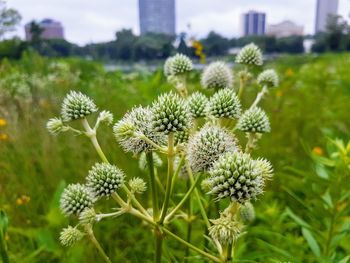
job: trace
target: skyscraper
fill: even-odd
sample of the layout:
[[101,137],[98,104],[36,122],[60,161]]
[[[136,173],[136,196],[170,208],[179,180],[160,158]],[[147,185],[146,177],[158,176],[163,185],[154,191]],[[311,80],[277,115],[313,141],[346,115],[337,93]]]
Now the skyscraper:
[[[52,19],[46,18],[39,22],[38,25],[42,30],[41,37],[43,39],[63,39],[64,37],[64,31],[63,27],[61,23]],[[31,22],[30,22],[25,25],[25,34],[26,40],[31,40],[32,35],[31,34]]]
[[331,15],[336,15],[338,10],[338,8],[339,0],[317,0],[316,14],[315,33],[325,31],[327,23],[328,16]]
[[248,12],[243,14],[242,15],[241,21],[242,27],[242,32],[243,36],[262,35],[266,34],[265,33],[266,14],[261,12],[251,11]]
[[140,29],[140,33],[143,34],[150,32],[158,33],[162,33],[170,35],[175,35],[175,0],[139,0],[139,13]]

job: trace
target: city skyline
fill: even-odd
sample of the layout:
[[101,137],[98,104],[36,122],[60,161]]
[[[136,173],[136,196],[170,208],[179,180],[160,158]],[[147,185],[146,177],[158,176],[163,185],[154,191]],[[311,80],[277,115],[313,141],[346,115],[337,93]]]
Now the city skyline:
[[[121,0],[101,0],[97,2],[88,2],[80,0],[50,0],[50,4],[49,2],[42,0],[30,1],[14,0],[8,0],[8,6],[15,8],[21,13],[23,19],[15,34],[24,38],[24,25],[35,18],[38,21],[48,17],[61,22],[65,30],[65,36],[67,40],[81,45],[92,42],[110,41],[115,38],[115,32],[124,28],[131,28],[135,34],[139,34],[138,0],[131,0],[126,2]],[[227,37],[238,37],[240,34],[240,15],[252,9],[267,13],[267,24],[273,24],[278,23],[284,20],[290,20],[300,25],[303,25],[305,29],[305,34],[313,34],[315,26],[316,0],[287,0],[282,2],[275,0],[267,0],[263,2],[256,0],[220,0],[220,6],[217,1],[209,0],[194,0],[190,2],[183,0],[177,0],[176,6],[177,24],[176,22],[177,33],[184,31],[188,32],[198,38],[206,36],[208,32],[212,30],[221,34]],[[348,14],[350,10],[350,0],[339,0],[339,6],[338,10],[339,14],[348,18]],[[300,12],[300,10],[307,10],[310,12]],[[189,23],[191,26],[189,31],[188,27]]]

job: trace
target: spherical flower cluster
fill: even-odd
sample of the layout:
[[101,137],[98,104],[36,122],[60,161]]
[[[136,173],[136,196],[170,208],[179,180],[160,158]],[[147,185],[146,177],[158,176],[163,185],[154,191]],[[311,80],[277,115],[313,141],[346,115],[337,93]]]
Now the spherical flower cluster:
[[262,172],[262,176],[266,179],[271,179],[273,176],[273,169],[272,165],[268,160],[261,158],[260,158],[255,161],[257,166],[261,171]]
[[105,110],[101,112],[100,113],[98,119],[100,122],[104,122],[108,125],[111,125],[113,122],[113,116],[111,112]]
[[242,221],[246,224],[251,222],[254,221],[255,217],[255,210],[253,206],[250,202],[245,202],[247,203],[242,204],[239,209],[239,214]]
[[242,228],[242,226],[237,222],[232,219],[232,217],[228,216],[223,216],[217,219],[211,220],[212,224],[212,225],[208,228],[210,237],[214,240],[217,240],[220,244],[224,245],[233,243],[236,239],[237,240],[240,235]]
[[94,197],[90,190],[86,187],[80,184],[69,184],[65,189],[62,194],[60,201],[60,207],[63,213],[68,216],[71,215],[79,215],[84,209],[92,207],[92,206],[94,202]]
[[166,67],[164,67],[165,73],[167,76],[172,75],[174,75],[175,76],[184,74],[192,70],[193,68],[193,64],[189,57],[185,56],[187,55],[180,54],[176,54],[176,55],[170,58],[168,58]]
[[77,242],[81,240],[84,235],[80,230],[74,227],[70,226],[67,226],[69,227],[63,229],[60,234],[60,236],[59,238],[62,245],[68,247],[73,245]]
[[261,109],[257,107],[253,107],[244,112],[240,118],[238,122],[237,127],[239,130],[246,132],[255,133],[266,133],[271,131],[269,120],[265,112]]
[[132,192],[141,194],[142,193],[146,191],[147,187],[145,182],[142,178],[136,177],[133,178],[128,181],[130,188]]
[[199,92],[195,92],[188,97],[187,102],[189,106],[190,112],[193,118],[198,118],[207,116],[206,115],[206,109],[208,104],[208,100],[206,96],[203,94]]
[[208,114],[216,118],[238,118],[241,114],[241,105],[239,100],[237,96],[233,90],[231,89],[225,88],[227,89],[222,89],[215,93],[210,99],[208,105]]
[[80,213],[79,218],[80,223],[85,224],[93,224],[96,220],[97,222],[97,218],[95,210],[92,208],[86,208],[85,210]]
[[230,133],[224,129],[219,127],[210,125],[206,125],[199,131],[191,137],[188,144],[187,153],[188,159],[191,167],[195,173],[208,171],[212,166],[214,162],[218,160],[221,155],[228,152],[232,153],[238,150],[237,141],[235,137]]
[[72,120],[84,118],[92,113],[97,111],[97,108],[95,104],[92,99],[85,95],[80,92],[72,91],[68,94],[67,94],[63,101],[61,111],[62,119],[67,122]]
[[218,199],[228,198],[232,201],[236,201],[240,203],[246,202],[262,193],[264,184],[264,179],[262,175],[262,172],[256,164],[255,160],[251,159],[250,155],[237,151],[235,152],[222,155],[217,162],[215,162],[212,168],[209,172],[210,175],[209,180],[211,184],[211,189],[209,193],[213,195]]
[[169,76],[172,75],[172,71],[171,73],[172,67],[172,63],[173,57],[168,57],[170,58],[167,58],[164,64],[164,65],[163,69],[164,73],[165,76]]
[[203,88],[210,89],[217,89],[230,88],[232,85],[233,79],[233,75],[231,70],[228,65],[227,65],[223,62],[214,62],[205,68],[201,77],[201,84]]
[[175,145],[188,142],[189,136],[189,131],[187,130],[184,131],[176,132],[174,137],[175,141]]
[[86,179],[87,181],[86,185],[90,188],[94,195],[98,198],[105,196],[109,196],[122,186],[124,183],[124,179],[125,177],[123,172],[118,168],[114,165],[106,163],[96,163],[91,169],[88,173],[88,175]]
[[[143,152],[140,154],[139,161],[139,166],[140,170],[144,171],[149,168],[148,167],[148,166],[146,158],[146,154],[147,153]],[[162,160],[156,152],[152,152],[153,162],[154,167],[161,167],[163,165],[163,161]]]
[[142,134],[154,142],[158,144],[164,143],[165,139],[164,135],[154,131],[152,127],[151,118],[151,112],[150,108],[136,107],[124,116],[120,121],[115,124],[113,128],[114,134],[117,140],[122,147],[126,152],[131,152],[137,154],[150,151],[154,149],[154,147],[143,139],[142,138]]
[[236,63],[243,64],[261,66],[263,63],[263,58],[262,53],[259,47],[252,43],[243,47],[236,57]]
[[265,70],[261,73],[258,76],[257,80],[258,84],[262,86],[272,87],[277,87],[279,83],[279,79],[277,74],[275,70],[271,69],[266,69],[268,70]]
[[59,118],[52,118],[47,122],[46,127],[51,134],[56,135],[60,133],[60,132],[64,132],[68,130],[68,127],[64,126],[64,125],[61,119]]
[[162,132],[166,134],[173,132],[183,131],[189,129],[191,124],[191,115],[187,103],[181,98],[177,94],[171,93],[164,94],[158,97],[158,99],[153,103],[152,108],[152,125],[156,132]]

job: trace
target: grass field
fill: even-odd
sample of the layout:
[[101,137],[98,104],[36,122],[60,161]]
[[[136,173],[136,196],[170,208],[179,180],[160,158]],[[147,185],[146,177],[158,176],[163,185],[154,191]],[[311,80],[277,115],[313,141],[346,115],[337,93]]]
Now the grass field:
[[[18,61],[1,61],[0,69],[0,207],[9,216],[9,226],[6,240],[10,257],[13,262],[101,262],[95,252],[86,241],[66,250],[57,242],[60,229],[68,224],[68,220],[59,211],[59,197],[64,187],[69,183],[76,182],[84,178],[88,170],[99,158],[84,137],[66,135],[54,137],[50,136],[45,127],[47,120],[59,113],[61,100],[69,90],[79,90],[94,98],[99,108],[110,110],[117,121],[134,105],[147,105],[161,93],[171,89],[161,70],[152,73],[143,71],[126,74],[118,72],[106,72],[101,64],[73,59],[51,60],[28,54]],[[309,194],[317,192],[309,180],[311,175],[318,174],[323,166],[315,165],[315,156],[325,157],[331,149],[328,138],[340,138],[346,141],[350,139],[350,53],[318,56],[288,56],[269,62],[268,66],[275,67],[281,79],[279,88],[271,90],[263,105],[269,115],[273,133],[262,139],[256,154],[267,158],[274,164],[275,178],[269,183],[264,196],[255,203],[257,218],[247,229],[247,234],[240,238],[236,252],[237,262],[321,262],[322,255],[332,255],[331,262],[343,262],[350,253],[350,236],[336,234],[350,226],[350,214],[341,214],[342,225],[321,221],[329,215],[322,208],[322,196],[328,196],[320,190],[321,196]],[[141,223],[128,215],[117,219],[106,220],[96,227],[96,234],[114,262],[151,262],[153,251],[153,238]],[[99,138],[107,156],[130,176],[146,176],[139,170],[137,159],[124,153],[116,142],[110,128],[104,126]],[[177,263],[183,252],[183,246],[167,238],[168,251],[166,255]],[[199,89],[199,72],[193,72],[188,79],[190,90]],[[258,87],[253,86],[245,95],[243,103],[250,103]],[[192,253],[190,262],[204,262]],[[318,234],[310,237],[313,227]],[[106,202],[106,206],[112,206],[112,202]],[[332,224],[332,232],[326,230]],[[194,228],[201,235],[201,229]],[[179,226],[178,231],[185,233]]]

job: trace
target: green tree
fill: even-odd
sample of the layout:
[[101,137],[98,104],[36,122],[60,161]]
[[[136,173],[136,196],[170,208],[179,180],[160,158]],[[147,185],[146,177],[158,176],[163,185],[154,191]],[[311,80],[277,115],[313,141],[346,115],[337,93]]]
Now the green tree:
[[134,55],[134,51],[135,43],[137,40],[137,36],[134,35],[131,29],[124,29],[122,30],[117,32],[116,35],[116,39],[115,43],[116,49],[116,57],[123,60],[130,60],[132,59]]
[[205,39],[201,40],[201,44],[202,42],[204,47],[205,53],[209,56],[219,56],[226,55],[230,45],[229,46],[230,41],[228,39],[213,31],[211,31]]
[[7,8],[5,2],[0,0],[0,39],[3,38],[6,33],[15,30],[16,27],[19,23],[21,19],[21,16],[17,10],[11,8]]

